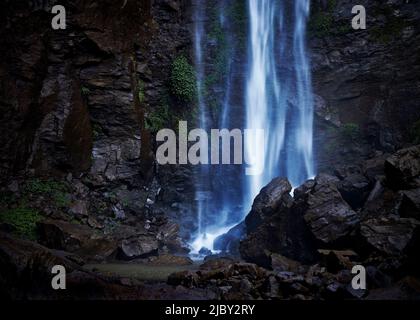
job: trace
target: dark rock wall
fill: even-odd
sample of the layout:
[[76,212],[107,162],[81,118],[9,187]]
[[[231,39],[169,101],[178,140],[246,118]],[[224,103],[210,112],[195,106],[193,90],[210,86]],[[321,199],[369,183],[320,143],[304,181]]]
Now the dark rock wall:
[[[185,8],[185,1],[129,1],[66,1],[62,3],[67,11],[67,30],[54,31],[50,26],[54,1],[43,1],[3,2],[1,6],[1,62],[0,69],[1,81],[0,98],[2,135],[1,140],[1,174],[11,174],[29,167],[37,172],[90,172],[97,185],[117,180],[149,180],[153,168],[151,136],[144,128],[144,115],[159,101],[169,76],[171,63],[178,53],[189,46],[188,12]],[[141,102],[139,96],[139,90],[145,90]],[[145,83],[145,89],[139,87],[140,81]]]
[[419,81],[420,69],[420,49],[418,44],[420,40],[420,1],[382,1],[364,0],[356,3],[365,6],[367,11],[367,30],[354,31],[351,27],[351,10],[355,3],[347,0],[313,1],[311,21],[309,25],[310,45],[312,53],[313,80],[316,97],[317,116],[317,128],[315,134],[318,163],[321,170],[328,170],[330,162],[357,162],[374,150],[391,153],[414,140],[413,127],[420,118],[420,85]]

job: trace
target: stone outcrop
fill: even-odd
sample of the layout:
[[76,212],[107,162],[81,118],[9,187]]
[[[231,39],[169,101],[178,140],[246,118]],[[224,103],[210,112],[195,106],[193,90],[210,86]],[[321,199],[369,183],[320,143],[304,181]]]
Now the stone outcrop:
[[292,189],[291,185],[287,179],[277,178],[272,181],[267,186],[263,188],[254,201],[251,211],[248,215],[245,220],[246,226],[248,232],[252,232],[256,230],[263,222],[269,219],[272,215],[278,211],[283,209],[282,206],[287,206],[287,202],[290,197],[290,193]]
[[418,234],[417,236],[420,224],[417,220],[394,217],[380,217],[382,218],[371,219],[364,221],[361,226],[361,234],[372,247],[388,255],[400,255],[406,251],[410,246],[414,245],[414,241],[417,241]]
[[39,223],[39,230],[40,242],[44,245],[49,248],[71,252],[84,257],[92,261],[102,261],[112,257],[115,253],[117,249],[117,244],[113,239],[107,238],[102,234],[87,226],[60,221],[48,220]]
[[287,257],[301,261],[310,261],[314,259],[315,251],[313,245],[314,238],[310,233],[304,221],[302,208],[300,207],[301,203],[295,204],[290,194],[291,189],[290,184],[286,179],[274,179],[267,187],[263,188],[260,194],[255,200],[251,211],[249,215],[246,219],[246,235],[240,243],[239,249],[241,256],[246,260],[270,268],[271,266],[271,253],[279,253]]
[[308,197],[308,207],[306,212],[304,218],[315,237],[324,243],[330,243],[338,240],[350,234],[350,233],[360,221],[358,214],[345,202],[337,188],[337,180],[333,177],[324,175],[320,175],[315,180],[316,184]]
[[158,242],[156,238],[152,235],[140,235],[133,238],[124,239],[119,247],[119,251],[118,258],[125,260],[130,260],[138,258],[146,258],[152,255],[157,255],[158,251]]

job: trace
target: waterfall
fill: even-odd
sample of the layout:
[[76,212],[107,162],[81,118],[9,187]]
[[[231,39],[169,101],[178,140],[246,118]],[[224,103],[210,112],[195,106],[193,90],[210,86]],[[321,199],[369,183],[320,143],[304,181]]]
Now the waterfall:
[[[205,0],[197,0],[195,9],[194,38],[194,53],[196,73],[197,99],[199,115],[199,128],[208,129],[207,120],[207,110],[205,101],[203,95],[203,88],[205,73],[205,67],[203,57],[204,31],[204,20],[205,8],[204,10]],[[204,223],[203,222],[203,217],[207,211],[208,198],[209,189],[208,185],[209,177],[209,173],[208,166],[204,165],[200,165],[196,178],[196,193],[195,200],[197,204],[197,214],[198,234],[201,235],[206,232]]]
[[244,207],[249,209],[253,200],[260,190],[274,178],[278,176],[286,176],[295,188],[314,174],[312,154],[313,104],[310,69],[305,42],[306,38],[306,24],[309,13],[310,0],[295,0],[292,5],[288,1],[264,0],[248,0],[250,20],[249,25],[249,49],[246,92],[246,128],[265,130],[265,136],[263,141],[256,141],[252,138],[246,140],[246,151],[249,157],[261,163],[264,169],[261,175],[247,177],[246,182],[247,191],[244,196]]
[[306,29],[307,21],[310,11],[310,0],[299,0],[295,2],[295,20],[293,38],[294,67],[296,75],[296,89],[297,109],[295,114],[297,119],[296,125],[292,128],[293,136],[292,140],[297,147],[291,149],[288,153],[287,168],[287,176],[291,181],[294,186],[297,186],[306,180],[306,179],[314,177],[313,151],[313,97],[310,64],[307,55],[306,42]]
[[[197,171],[196,182],[197,231],[191,243],[195,254],[203,247],[213,250],[213,241],[217,236],[226,232],[233,226],[243,220],[250,210],[253,200],[263,187],[276,177],[281,176],[287,177],[295,188],[314,175],[312,136],[313,126],[313,98],[310,67],[306,45],[306,27],[310,9],[310,0],[234,0],[215,0],[209,3],[204,0],[195,0],[194,17],[194,60],[197,76],[199,127],[208,131],[213,128],[226,129],[230,130],[236,128],[256,130],[264,130],[264,138],[251,135],[244,137],[244,158],[256,164],[264,169],[261,175],[245,175],[245,165],[239,168],[227,165],[200,165]],[[236,4],[246,5],[244,9],[246,21],[243,26],[232,18],[232,7]],[[208,81],[216,63],[223,66],[226,74],[209,87]],[[239,27],[245,35],[247,46],[240,46],[238,33]],[[210,97],[213,101],[217,97],[217,113],[211,105]],[[226,59],[220,59],[220,50],[225,50],[224,55]],[[210,14],[215,11],[219,13],[215,16]],[[211,34],[218,34],[217,39]],[[216,28],[217,32],[209,30]]]
[[[234,37],[231,31],[232,26],[230,18],[226,16],[230,6],[235,0],[219,0],[215,8],[209,9],[205,0],[195,0],[194,15],[194,62],[196,71],[198,99],[197,100],[199,116],[199,127],[205,129],[209,132],[211,128],[227,129],[241,126],[240,122],[234,120],[232,116],[232,98],[234,70],[234,59],[236,48],[234,44]],[[242,210],[235,209],[235,204],[241,204],[242,187],[240,182],[236,192],[231,192],[232,185],[240,179],[241,170],[233,165],[221,165],[215,166],[201,165],[197,170],[195,188],[196,186],[197,231],[192,240],[191,244],[194,255],[203,247],[213,250],[213,242],[216,237],[227,232],[232,227],[242,220]],[[219,96],[217,103],[220,107],[217,114],[211,114],[216,111],[209,106],[205,92],[210,89],[205,79],[211,78],[209,65],[213,64],[212,59],[218,60],[219,68],[223,68],[224,75],[217,74],[221,79],[222,92]],[[214,39],[208,34],[209,24],[211,24],[211,28],[218,30],[223,34],[223,39]],[[223,52],[217,51],[212,53],[218,57],[211,57],[211,49],[209,43],[216,41],[223,42],[217,44],[222,47]],[[209,14],[213,20],[209,21]]]

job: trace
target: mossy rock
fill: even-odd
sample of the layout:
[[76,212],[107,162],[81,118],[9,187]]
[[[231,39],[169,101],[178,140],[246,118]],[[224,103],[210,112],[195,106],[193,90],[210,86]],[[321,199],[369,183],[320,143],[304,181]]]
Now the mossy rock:
[[37,224],[42,218],[38,211],[30,208],[24,207],[19,207],[7,210],[1,213],[0,214],[0,222],[7,224],[13,227],[14,231],[17,235],[34,241],[37,237],[36,228],[37,230]]
[[171,89],[172,93],[180,100],[186,102],[193,102],[197,95],[196,77],[196,73],[193,66],[190,64],[185,56],[181,55],[182,56],[177,57],[172,64],[171,77],[170,76]]

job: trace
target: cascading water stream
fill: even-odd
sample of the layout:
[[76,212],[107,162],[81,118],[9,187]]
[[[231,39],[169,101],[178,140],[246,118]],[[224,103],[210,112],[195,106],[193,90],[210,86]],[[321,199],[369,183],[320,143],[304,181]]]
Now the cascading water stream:
[[313,151],[313,96],[310,64],[307,56],[306,41],[306,27],[307,21],[310,11],[310,0],[299,0],[295,2],[295,25],[293,39],[293,45],[294,67],[296,75],[296,99],[297,97],[296,109],[297,123],[293,129],[294,141],[296,148],[292,152],[288,152],[287,171],[287,176],[295,187],[305,181],[305,180],[314,176]]
[[[286,1],[264,0],[249,0],[249,12],[250,16],[249,31],[249,61],[246,91],[246,121],[245,128],[258,129],[265,129],[265,141],[257,141],[249,138],[246,144],[246,152],[254,152],[248,156],[253,157],[263,166],[264,170],[260,176],[250,176],[246,178],[247,190],[244,201],[244,207],[249,209],[253,200],[260,190],[274,178],[278,176],[286,176],[295,188],[313,175],[312,143],[313,117],[313,102],[310,71],[305,42],[306,38],[306,24],[309,13],[310,0],[295,0],[292,5]],[[293,17],[294,22],[286,20],[290,13],[294,13]],[[290,23],[293,27],[290,31]]]
[[[214,166],[203,165],[197,170],[196,191],[198,230],[191,244],[195,254],[203,247],[213,250],[213,242],[216,237],[226,232],[234,225],[243,220],[250,210],[253,201],[262,188],[274,178],[280,176],[287,177],[295,188],[314,175],[312,142],[313,120],[313,98],[309,60],[306,45],[306,26],[310,8],[310,0],[247,0],[247,31],[248,53],[246,62],[238,63],[238,57],[246,48],[239,48],[232,27],[233,22],[226,8],[237,0],[221,0],[217,2],[219,11],[217,22],[228,46],[226,59],[224,67],[227,73],[224,81],[217,84],[223,93],[217,102],[219,108],[216,118],[210,116],[212,111],[203,93],[204,89],[208,90],[206,79],[213,63],[210,58],[211,47],[216,45],[208,31],[205,0],[196,0],[194,23],[195,64],[197,75],[199,126],[207,131],[213,128],[264,130],[264,139],[252,134],[244,138],[244,151],[245,159],[253,161],[255,166],[263,168],[262,174],[246,176],[245,165],[237,171],[224,165]],[[232,201],[232,194],[227,192],[229,188],[235,188],[238,200]],[[242,99],[237,98],[237,92],[242,92]],[[241,209],[236,205],[240,201]]]
[[[203,58],[204,28],[204,0],[197,0],[195,12],[194,38],[195,49],[194,47],[195,57],[196,77],[198,109],[199,111],[199,124],[200,128],[207,129],[206,110],[206,106],[203,94],[203,84],[205,73],[205,68]],[[205,214],[207,202],[206,195],[206,180],[208,180],[208,167],[201,165],[196,179],[196,195],[195,200],[197,203],[198,234],[200,235],[204,233],[203,215]]]

